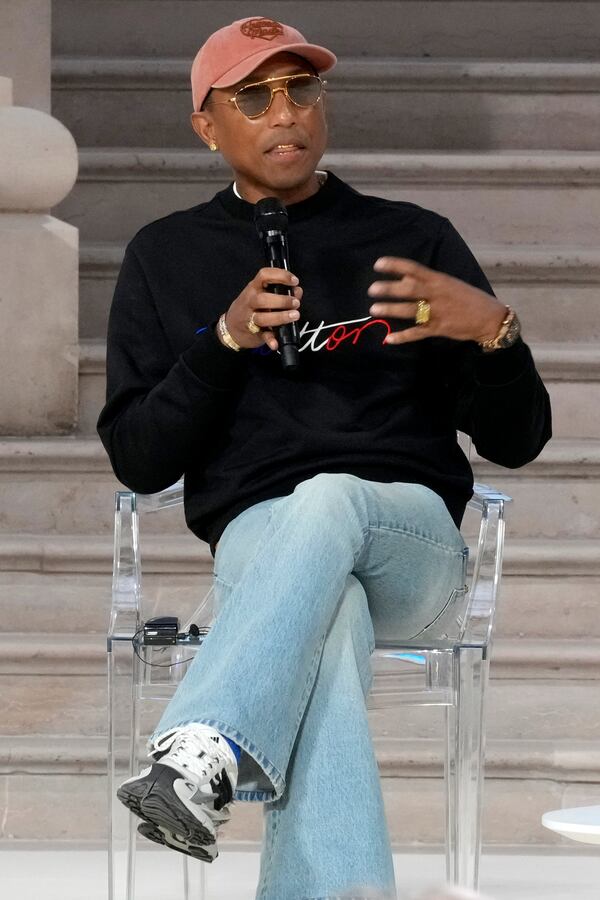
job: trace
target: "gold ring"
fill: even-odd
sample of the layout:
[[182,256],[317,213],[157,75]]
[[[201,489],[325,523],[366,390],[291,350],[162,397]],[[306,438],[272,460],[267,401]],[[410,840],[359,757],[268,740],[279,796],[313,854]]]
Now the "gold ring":
[[417,308],[415,318],[417,325],[424,325],[428,323],[430,319],[431,309],[429,302],[423,298],[417,299]]
[[251,333],[255,334],[261,331],[261,329],[254,321],[255,312],[253,312],[250,318],[246,324],[248,329]]

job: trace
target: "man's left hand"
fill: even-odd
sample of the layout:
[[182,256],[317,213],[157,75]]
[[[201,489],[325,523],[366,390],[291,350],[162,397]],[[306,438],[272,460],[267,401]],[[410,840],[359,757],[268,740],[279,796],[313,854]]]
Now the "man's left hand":
[[430,304],[430,317],[427,323],[389,334],[385,344],[400,344],[432,337],[440,337],[481,342],[496,337],[506,313],[506,305],[491,295],[446,273],[431,269],[410,259],[394,257],[383,257],[374,264],[374,271],[398,275],[398,280],[375,282],[369,287],[368,294],[373,297],[395,298],[396,302],[378,300],[370,308],[370,314],[405,319],[415,319],[418,299],[424,299]]

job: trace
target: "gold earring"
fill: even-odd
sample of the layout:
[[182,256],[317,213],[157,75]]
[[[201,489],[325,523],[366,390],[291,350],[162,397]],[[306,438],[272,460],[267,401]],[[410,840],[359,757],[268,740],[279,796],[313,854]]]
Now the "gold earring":
[[215,151],[219,149],[218,148],[217,144],[213,141],[212,140],[209,146],[211,151]]

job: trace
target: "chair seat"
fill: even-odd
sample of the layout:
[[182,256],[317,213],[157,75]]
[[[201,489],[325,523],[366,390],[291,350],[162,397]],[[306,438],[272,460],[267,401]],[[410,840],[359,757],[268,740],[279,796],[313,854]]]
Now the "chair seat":
[[544,813],[542,817],[542,824],[547,828],[573,840],[593,844],[600,844],[600,806],[587,806],[583,807],[555,810]]

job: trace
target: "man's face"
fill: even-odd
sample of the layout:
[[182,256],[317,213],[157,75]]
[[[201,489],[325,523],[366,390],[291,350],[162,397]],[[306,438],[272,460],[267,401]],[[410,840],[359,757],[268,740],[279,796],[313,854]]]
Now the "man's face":
[[[299,56],[286,52],[275,55],[261,64],[248,76],[230,88],[213,89],[204,110],[191,115],[192,127],[207,144],[213,140],[233,170],[241,195],[251,203],[270,195],[278,196],[285,202],[297,202],[317,190],[315,170],[325,150],[327,142],[327,126],[324,105],[324,90],[318,103],[311,107],[301,108],[288,101],[283,91],[276,91],[269,109],[257,118],[249,119],[240,112],[233,103],[225,102],[243,85],[282,75],[314,72],[311,66]],[[272,149],[279,144],[298,144],[303,148],[300,153],[292,156],[278,155]],[[284,82],[275,82],[274,87],[282,86]]]

